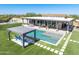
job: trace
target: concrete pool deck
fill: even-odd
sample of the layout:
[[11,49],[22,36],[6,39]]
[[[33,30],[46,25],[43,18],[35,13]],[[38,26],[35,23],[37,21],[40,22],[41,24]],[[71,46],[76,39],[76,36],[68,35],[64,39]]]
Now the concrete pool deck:
[[34,28],[38,29],[39,30],[43,30],[48,32],[52,32],[61,34],[65,34],[67,31],[60,30],[49,28],[47,29],[44,27],[35,26],[34,24],[34,26],[30,25],[25,25],[27,24],[24,25],[23,23],[23,26]]

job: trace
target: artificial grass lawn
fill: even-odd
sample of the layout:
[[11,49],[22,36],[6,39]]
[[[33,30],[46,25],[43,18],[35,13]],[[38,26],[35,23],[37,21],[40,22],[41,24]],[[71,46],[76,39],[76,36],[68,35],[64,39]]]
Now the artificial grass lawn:
[[75,30],[74,30],[72,35],[71,38],[73,40],[79,41],[79,31]]
[[22,55],[50,55],[55,54],[45,49],[38,47],[34,45],[29,45],[28,47],[24,48],[23,48],[20,46],[11,41],[8,40],[7,32],[7,28],[17,26],[21,26],[21,24],[8,24],[4,25],[0,25],[0,54],[3,55],[1,54],[8,55],[17,55],[15,54]]
[[64,53],[64,55],[79,55],[79,44],[71,42],[70,41]]
[[[69,42],[66,49],[64,53],[66,55],[79,55],[79,43],[70,42],[69,40]],[[72,34],[70,39],[74,40],[79,41],[79,31],[74,30]]]

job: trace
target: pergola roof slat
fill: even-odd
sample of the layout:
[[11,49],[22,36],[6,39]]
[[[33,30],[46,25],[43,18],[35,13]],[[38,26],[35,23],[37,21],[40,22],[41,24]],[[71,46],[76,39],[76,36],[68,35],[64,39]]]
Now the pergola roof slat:
[[36,30],[35,28],[31,28],[23,26],[20,26],[16,27],[8,28],[9,31],[21,34],[23,34]]

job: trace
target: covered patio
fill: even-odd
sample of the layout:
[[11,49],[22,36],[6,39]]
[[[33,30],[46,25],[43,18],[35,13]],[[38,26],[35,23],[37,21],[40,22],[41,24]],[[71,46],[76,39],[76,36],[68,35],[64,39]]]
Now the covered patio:
[[[11,39],[11,32],[17,33],[21,35],[22,37],[22,46],[24,49],[25,45],[24,46],[25,43],[25,39],[26,41],[25,37],[26,37],[28,33],[33,32],[34,32],[34,39],[36,39],[36,29],[35,28],[31,28],[22,26],[20,26],[16,27],[8,28],[8,37],[10,41]],[[28,42],[27,41],[27,43],[28,43]]]

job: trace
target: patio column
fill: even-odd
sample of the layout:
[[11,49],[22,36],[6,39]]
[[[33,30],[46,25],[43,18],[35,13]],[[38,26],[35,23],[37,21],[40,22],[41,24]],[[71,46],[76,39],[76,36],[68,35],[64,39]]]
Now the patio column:
[[47,22],[47,28],[48,26],[48,20]]
[[24,19],[22,17],[22,22],[24,25]]
[[29,24],[29,19],[27,19],[27,24]]
[[27,25],[28,23],[28,18],[27,20]]
[[51,27],[52,25],[52,20],[51,22]]
[[56,29],[58,29],[58,25],[56,20]]
[[44,21],[44,26],[45,24],[45,19]]
[[11,40],[10,36],[10,32],[12,31],[8,31],[8,36],[9,40]]
[[40,26],[40,20],[38,20],[38,26]]
[[37,25],[37,20],[35,20],[35,25]]
[[67,34],[69,31],[69,22],[67,22]]

